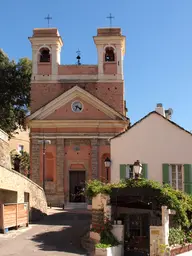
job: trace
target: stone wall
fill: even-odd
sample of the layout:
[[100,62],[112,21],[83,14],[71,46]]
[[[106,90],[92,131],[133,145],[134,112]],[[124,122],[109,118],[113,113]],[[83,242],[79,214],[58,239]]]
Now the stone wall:
[[92,139],[91,142],[91,161],[92,167],[91,165],[92,169],[92,179],[98,179],[98,140],[96,139]]
[[6,168],[11,168],[10,151],[8,139],[8,136],[4,131],[0,129],[0,165]]
[[[35,183],[23,175],[13,170],[11,170],[7,169],[2,166],[0,166],[0,195],[3,189],[5,194],[6,190],[9,194],[9,191],[13,191],[17,192],[17,201],[15,202],[22,203],[23,203],[25,198],[25,193],[29,193],[29,203],[30,209],[31,219],[37,219],[41,217],[43,215],[47,214],[47,204],[45,195],[43,189]],[[6,196],[6,201],[8,200]]]

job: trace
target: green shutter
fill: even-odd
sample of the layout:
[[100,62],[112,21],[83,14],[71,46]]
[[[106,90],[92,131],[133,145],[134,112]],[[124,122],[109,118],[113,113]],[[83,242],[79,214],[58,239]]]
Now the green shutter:
[[127,178],[126,177],[126,165],[125,164],[121,164],[120,167],[120,180]]
[[163,184],[170,184],[169,169],[169,164],[163,164]]
[[142,171],[141,178],[148,179],[148,165],[146,164],[142,164]]
[[192,165],[188,164],[184,164],[184,191],[189,194],[192,195]]

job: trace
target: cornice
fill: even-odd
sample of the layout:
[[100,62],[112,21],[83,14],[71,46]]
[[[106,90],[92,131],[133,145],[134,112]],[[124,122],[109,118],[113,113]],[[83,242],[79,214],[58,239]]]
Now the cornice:
[[117,80],[113,79],[88,79],[86,80],[82,78],[82,80],[80,76],[78,77],[81,79],[60,79],[60,77],[58,74],[58,79],[54,80],[56,79],[50,79],[50,77],[46,80],[47,79],[37,80],[33,80],[32,79],[31,84],[36,84],[43,83],[48,84],[59,83],[63,84],[67,83],[68,84],[72,83],[72,84],[80,82],[89,83],[89,82],[94,83],[92,82],[99,83],[115,83],[124,82],[124,80],[122,79],[115,79]]
[[29,40],[33,46],[41,44],[45,44],[46,41],[46,44],[53,44],[58,43],[62,46],[63,46],[63,42],[61,36],[56,36],[54,37],[28,37]]
[[82,127],[105,128],[124,128],[128,125],[128,121],[118,120],[31,120],[28,125],[29,125],[30,128],[69,128],[74,127],[79,128],[77,127]]
[[89,133],[91,134],[85,133],[42,133],[44,134],[37,133],[33,133],[33,131],[30,135],[31,138],[34,139],[43,139],[41,138],[48,139],[56,139],[63,138],[70,139],[68,138],[77,139],[77,138],[80,139],[80,138],[87,139],[93,138],[104,139],[109,139],[109,140],[113,137],[119,133],[99,133],[101,134],[95,133]]

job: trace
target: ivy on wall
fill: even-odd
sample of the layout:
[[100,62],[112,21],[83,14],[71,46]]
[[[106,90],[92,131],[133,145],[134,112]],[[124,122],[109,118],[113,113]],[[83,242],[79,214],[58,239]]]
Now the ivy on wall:
[[160,191],[160,195],[157,199],[159,203],[159,207],[164,205],[171,209],[176,211],[175,219],[176,223],[185,228],[189,228],[192,224],[192,196],[180,191],[174,189],[168,185],[161,185],[159,182],[143,179],[136,180],[132,179],[125,179],[127,180],[122,180],[118,183],[110,183],[106,184],[98,180],[92,180],[87,183],[86,190],[86,195],[90,198],[92,198],[99,194],[105,194],[110,195],[112,191],[112,188],[127,188],[125,187],[132,188],[149,188]]

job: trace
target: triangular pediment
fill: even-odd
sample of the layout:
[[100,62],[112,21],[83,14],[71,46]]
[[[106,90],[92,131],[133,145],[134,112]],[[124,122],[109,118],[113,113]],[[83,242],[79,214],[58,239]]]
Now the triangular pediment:
[[[77,86],[76,86],[65,92],[47,104],[29,116],[29,120],[42,120],[46,119],[53,120],[64,118],[62,119],[71,119],[73,114],[76,114],[71,111],[71,107],[70,109],[71,113],[71,118],[69,118],[69,112],[67,116],[66,112],[69,111],[69,105],[70,107],[72,103],[72,102],[78,100],[82,101],[83,103],[86,107],[82,113],[91,119],[93,118],[98,119],[127,120],[127,117],[126,117],[122,115],[106,104],[88,92]],[[94,109],[99,112],[95,113],[96,116],[94,118]],[[90,116],[90,110],[91,112],[92,110],[92,116]],[[87,111],[87,115],[86,115],[86,111]]]

